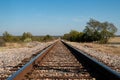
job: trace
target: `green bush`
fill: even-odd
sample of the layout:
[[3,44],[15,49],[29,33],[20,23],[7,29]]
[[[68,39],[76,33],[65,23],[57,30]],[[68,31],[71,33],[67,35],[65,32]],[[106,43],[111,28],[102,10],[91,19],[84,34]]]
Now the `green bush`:
[[71,30],[68,34],[64,34],[64,36],[62,38],[67,40],[77,42],[75,41],[80,42],[82,40],[81,37],[83,34],[82,32],[79,32],[75,30]]
[[24,42],[31,42],[33,40],[31,38],[28,38],[24,39]]

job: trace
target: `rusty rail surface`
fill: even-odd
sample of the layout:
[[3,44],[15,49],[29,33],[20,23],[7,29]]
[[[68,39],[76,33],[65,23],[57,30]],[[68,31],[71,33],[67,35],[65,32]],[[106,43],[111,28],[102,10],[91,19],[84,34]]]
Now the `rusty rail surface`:
[[26,64],[20,69],[7,79],[8,80],[35,80],[37,79],[42,80],[46,79],[50,80],[55,79],[60,79],[64,80],[65,79],[69,79],[73,80],[75,79],[80,80],[84,79],[89,80],[120,80],[120,74],[114,71],[105,65],[100,62],[99,62],[91,57],[87,55],[83,52],[66,43],[63,41],[58,41],[47,48],[41,52],[29,62]]

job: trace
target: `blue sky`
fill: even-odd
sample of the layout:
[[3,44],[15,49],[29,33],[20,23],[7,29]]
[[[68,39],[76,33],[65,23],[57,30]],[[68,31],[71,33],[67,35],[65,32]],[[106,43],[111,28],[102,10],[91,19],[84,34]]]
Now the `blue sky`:
[[86,23],[90,20],[88,19],[92,18],[102,22],[105,21],[107,21],[113,23],[118,29],[117,35],[118,33],[120,36],[120,0],[0,0],[0,35],[5,31],[7,31],[12,34],[15,35],[20,35],[24,32],[30,32],[34,35],[44,35],[48,34],[53,35],[63,35],[63,34],[68,32],[71,30],[75,30],[82,31],[85,27]]

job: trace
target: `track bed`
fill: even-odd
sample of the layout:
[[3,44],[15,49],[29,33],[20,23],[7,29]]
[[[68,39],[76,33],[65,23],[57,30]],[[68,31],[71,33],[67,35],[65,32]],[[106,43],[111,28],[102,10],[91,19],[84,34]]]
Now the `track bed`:
[[81,63],[80,64],[78,60],[77,62],[77,60],[73,55],[61,42],[57,42],[57,43],[44,57],[35,67],[34,65],[34,69],[30,70],[32,71],[26,74],[28,75],[24,75],[26,76],[26,80],[35,79],[35,80],[50,79],[48,80],[55,79],[80,79],[95,80],[95,78],[91,77],[89,72],[83,67]]
[[[68,44],[63,41],[58,40],[58,41],[53,44],[49,46],[45,49],[39,53],[33,56],[36,56],[31,59],[27,59],[22,62],[26,64],[21,66],[23,67],[21,68],[6,80],[120,80],[120,74],[119,74],[111,69],[107,66],[101,63],[89,56],[77,49]],[[29,63],[26,63],[27,62]],[[14,68],[13,69],[14,71]]]

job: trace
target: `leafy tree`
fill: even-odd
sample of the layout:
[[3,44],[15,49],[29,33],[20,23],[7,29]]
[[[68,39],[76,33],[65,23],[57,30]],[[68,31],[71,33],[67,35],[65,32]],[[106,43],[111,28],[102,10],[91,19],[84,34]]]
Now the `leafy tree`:
[[83,38],[82,39],[83,33],[84,32],[79,32],[79,33],[76,40],[78,42],[82,42]]
[[[25,40],[27,39],[27,40],[30,40],[31,41],[32,40],[32,34],[30,32],[24,32],[22,36],[22,40],[24,41]],[[30,39],[31,39],[31,40]]]
[[84,30],[84,34],[83,39],[86,41],[90,41],[88,42],[93,41],[100,41],[102,43],[107,43],[109,38],[114,35],[114,34],[117,30],[117,29],[114,25],[114,24],[106,22],[103,22],[103,23],[93,19],[90,19],[90,20],[87,24],[86,28]]
[[79,32],[75,30],[71,30],[69,34],[70,34],[70,41],[78,41]]
[[16,42],[20,42],[20,37],[16,36],[13,36],[13,41]]
[[117,30],[117,29],[112,23],[104,22],[105,23],[101,23],[101,38],[100,43],[107,43],[110,37],[114,36],[114,34]]
[[61,37],[66,40],[69,40],[70,42],[70,35],[71,34],[67,33],[63,35],[65,36]]
[[79,42],[83,39],[80,37],[84,34],[81,32],[79,32],[75,30],[71,30],[69,33],[65,34],[64,33],[63,39],[65,39],[71,41],[75,41]]
[[13,41],[13,36],[9,33],[6,31],[3,33],[3,40],[7,42],[9,42]]
[[92,30],[91,28],[90,30],[90,28],[86,26],[86,27],[84,31],[84,35],[81,37],[83,37],[83,41],[85,41],[89,42],[93,40],[93,36],[92,35],[94,34]]
[[82,41],[92,42],[93,41],[98,41],[101,37],[100,32],[99,31],[94,29],[93,31],[93,29],[88,27],[87,25],[85,29],[84,28],[84,33],[82,37],[84,39]]
[[45,42],[53,39],[52,38],[50,35],[47,35],[43,37],[43,41],[45,41]]

